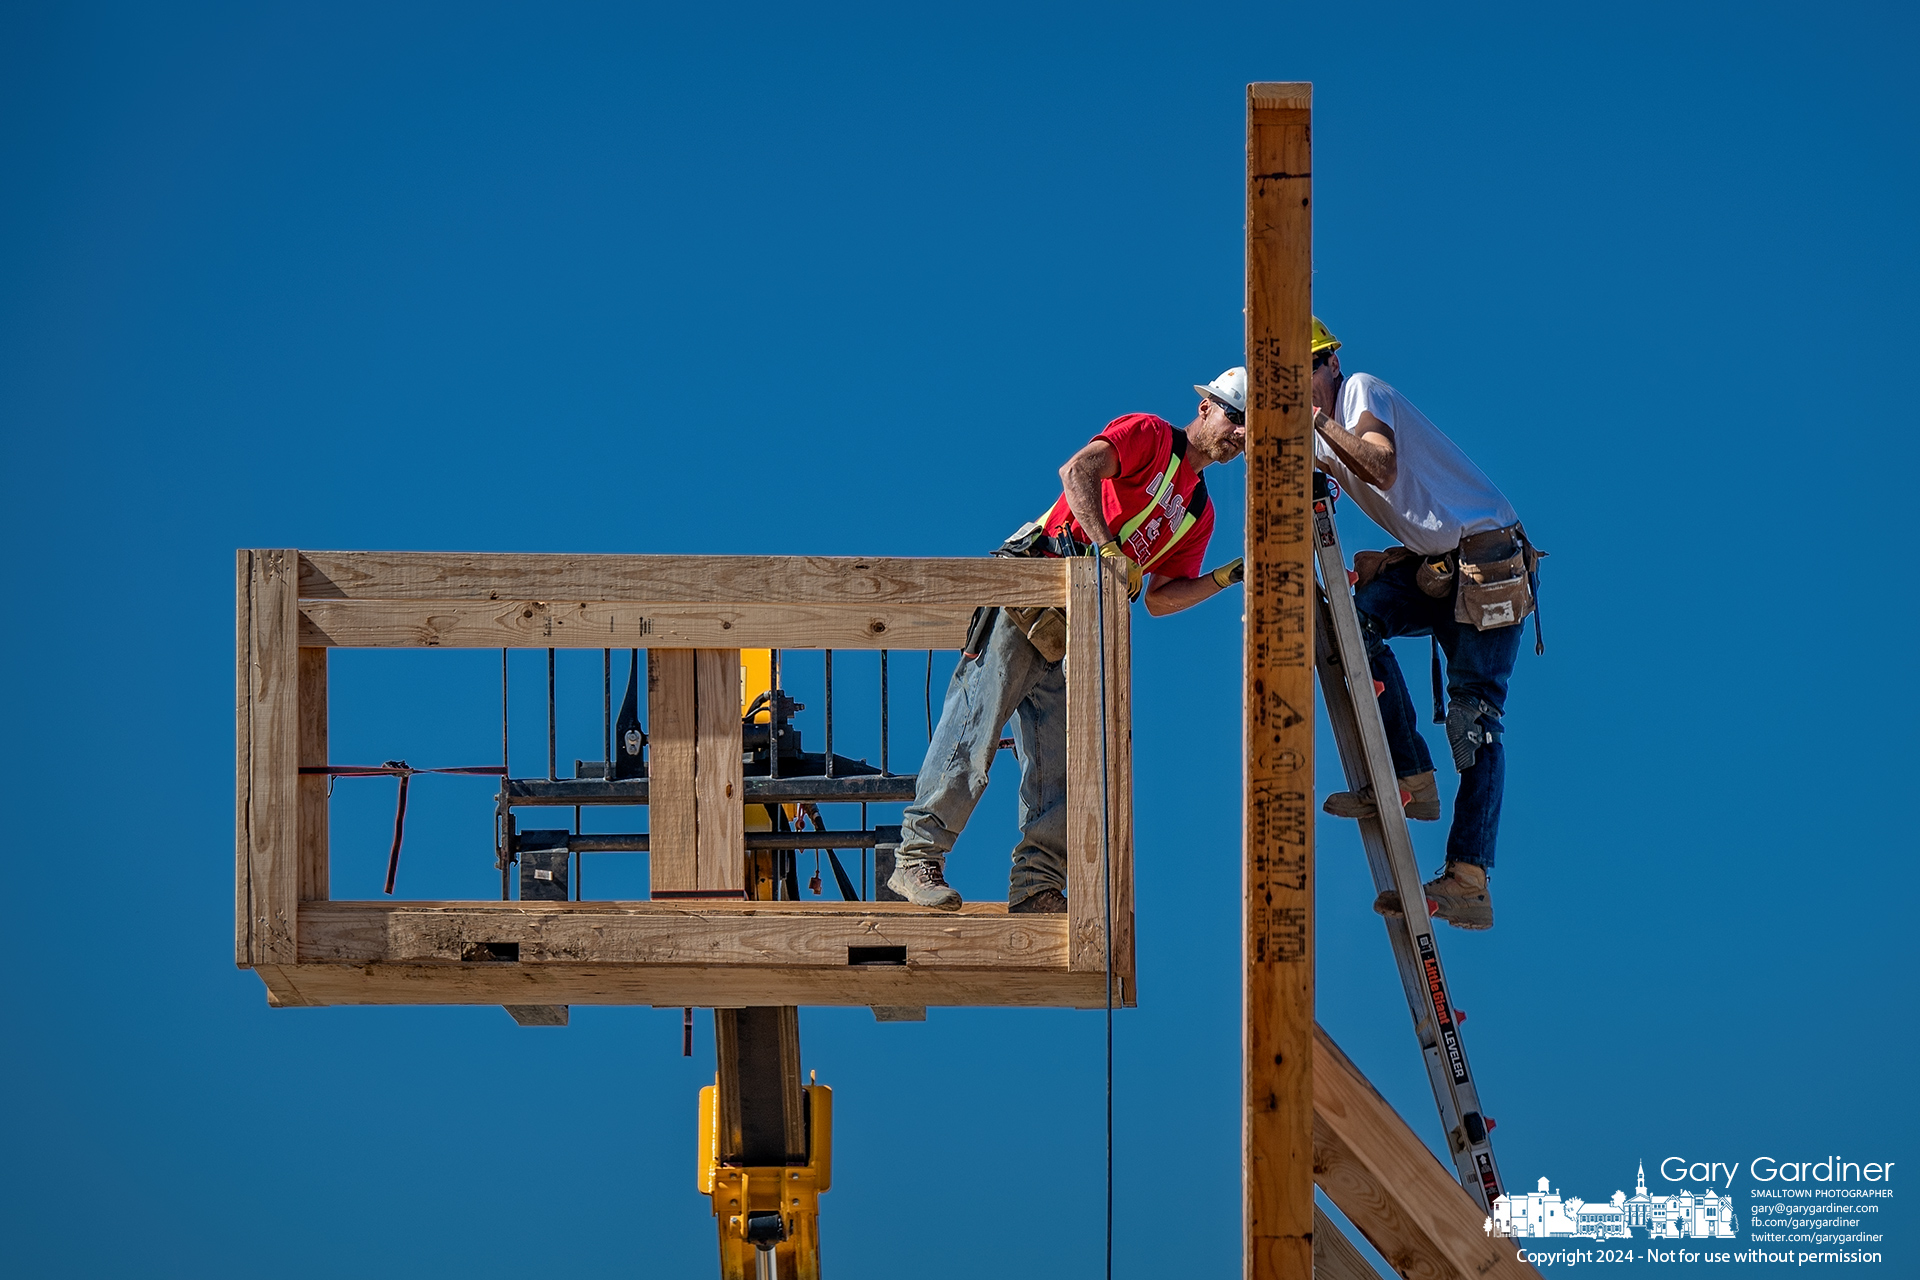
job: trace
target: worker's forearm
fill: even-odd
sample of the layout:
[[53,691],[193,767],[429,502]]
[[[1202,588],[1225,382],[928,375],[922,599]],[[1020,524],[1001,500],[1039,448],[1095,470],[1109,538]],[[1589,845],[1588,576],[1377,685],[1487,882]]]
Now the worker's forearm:
[[1163,616],[1192,607],[1219,593],[1222,589],[1209,574],[1198,578],[1184,579],[1155,578],[1143,597],[1148,613],[1153,616]]
[[1105,519],[1102,498],[1102,477],[1079,456],[1068,462],[1061,470],[1063,490],[1074,518],[1093,545],[1098,546],[1112,540],[1114,536]]
[[1393,449],[1362,438],[1322,411],[1315,410],[1314,428],[1336,455],[1356,474],[1377,488],[1385,489],[1391,487],[1397,474],[1397,461]]

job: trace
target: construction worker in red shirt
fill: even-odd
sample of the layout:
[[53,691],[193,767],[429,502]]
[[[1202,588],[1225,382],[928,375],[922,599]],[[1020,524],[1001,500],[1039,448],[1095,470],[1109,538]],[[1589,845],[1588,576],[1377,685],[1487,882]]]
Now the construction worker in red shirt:
[[[1019,840],[1013,851],[1008,898],[1010,911],[1056,913],[1066,910],[1066,709],[1064,620],[1058,610],[999,609],[977,613],[965,654],[949,683],[939,721],[917,780],[916,798],[905,811],[888,887],[905,900],[926,907],[957,911],[963,899],[944,879],[944,862],[987,785],[1002,726],[1012,719],[1014,750],[1020,767]],[[1210,465],[1239,458],[1245,446],[1246,371],[1237,367],[1194,389],[1202,396],[1195,418],[1183,429],[1151,414],[1129,414],[1110,423],[1059,469],[1063,492],[1046,514],[1019,530],[996,554],[1055,557],[1096,554],[1123,561],[1132,594],[1156,617],[1192,607],[1243,579],[1240,558],[1207,573],[1201,566],[1215,520],[1201,473]]]

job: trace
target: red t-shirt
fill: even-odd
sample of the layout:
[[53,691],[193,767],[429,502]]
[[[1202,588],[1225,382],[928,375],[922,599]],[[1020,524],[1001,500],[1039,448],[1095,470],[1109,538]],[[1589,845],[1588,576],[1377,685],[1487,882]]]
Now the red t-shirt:
[[[1122,544],[1128,556],[1154,574],[1172,578],[1198,578],[1214,524],[1214,514],[1200,474],[1183,462],[1176,474],[1171,494],[1162,494],[1160,507]],[[1185,436],[1165,420],[1150,414],[1130,414],[1116,419],[1094,438],[1106,440],[1117,453],[1118,475],[1102,483],[1103,515],[1117,536],[1121,527],[1151,503],[1150,493],[1166,469],[1176,438],[1184,446]],[[1081,542],[1091,541],[1071,514],[1064,492],[1048,513],[1044,530],[1051,535],[1068,529]],[[1187,511],[1197,505],[1203,508],[1193,527],[1156,561],[1152,558],[1168,543]]]

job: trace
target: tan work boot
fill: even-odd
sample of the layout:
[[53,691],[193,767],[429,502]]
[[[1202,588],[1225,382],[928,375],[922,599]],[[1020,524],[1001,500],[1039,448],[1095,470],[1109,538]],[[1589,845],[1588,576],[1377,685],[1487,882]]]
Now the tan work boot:
[[959,893],[945,882],[943,874],[943,860],[938,858],[896,856],[895,867],[888,881],[888,887],[911,904],[946,911],[958,911],[963,904]]
[[[1427,771],[1397,779],[1402,801],[1408,819],[1437,822],[1441,814],[1435,771]],[[1357,792],[1342,792],[1331,794],[1323,804],[1323,811],[1333,816],[1354,819],[1376,817],[1378,813],[1371,784],[1363,784]]]
[[1042,913],[1040,914],[1059,914],[1067,912],[1067,901],[1063,893],[1058,889],[1047,887],[1009,906],[1009,914]]
[[[1478,931],[1490,929],[1494,923],[1487,874],[1482,867],[1462,862],[1449,862],[1442,873],[1422,886],[1430,914],[1459,928]],[[1402,915],[1401,899],[1395,889],[1381,891],[1372,908],[1384,916]]]

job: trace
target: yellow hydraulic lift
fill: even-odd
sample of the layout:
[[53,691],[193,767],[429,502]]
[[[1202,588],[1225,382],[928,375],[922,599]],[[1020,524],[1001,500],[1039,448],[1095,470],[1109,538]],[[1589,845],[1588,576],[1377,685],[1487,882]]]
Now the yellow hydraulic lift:
[[832,1093],[829,1087],[813,1083],[805,1085],[808,1155],[806,1164],[740,1167],[726,1165],[721,1162],[719,1083],[700,1089],[698,1190],[710,1196],[718,1228],[721,1280],[746,1280],[762,1276],[817,1280],[820,1274],[819,1195],[830,1189]]
[[[697,1187],[710,1201],[717,1224],[721,1280],[818,1280],[820,1273],[819,1196],[831,1187],[832,1090],[812,1080],[800,1084],[798,1008],[716,1009],[716,1082],[699,1090]],[[741,650],[741,713],[747,717],[756,702],[775,697],[774,657],[769,649]],[[753,850],[748,853],[747,893],[755,900],[775,900],[782,889],[778,850]],[[748,805],[744,829],[763,832],[774,828],[776,807],[791,827],[800,819],[799,806]],[[752,714],[751,724],[772,724],[771,709]]]

